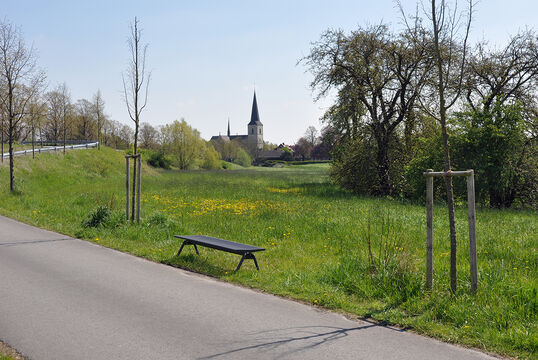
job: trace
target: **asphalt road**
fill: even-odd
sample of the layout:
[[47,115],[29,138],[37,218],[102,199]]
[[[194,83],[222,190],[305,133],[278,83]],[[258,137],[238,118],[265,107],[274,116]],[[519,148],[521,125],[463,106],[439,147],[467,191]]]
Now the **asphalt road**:
[[[479,352],[444,343],[394,328],[381,326],[371,322],[350,320],[340,315],[322,311],[299,303],[224,283],[199,275],[144,260],[90,243],[26,225],[0,216],[0,338],[29,358],[37,360],[58,359],[299,359],[440,359],[494,359]],[[263,271],[271,271],[263,268],[263,254],[259,256]]]

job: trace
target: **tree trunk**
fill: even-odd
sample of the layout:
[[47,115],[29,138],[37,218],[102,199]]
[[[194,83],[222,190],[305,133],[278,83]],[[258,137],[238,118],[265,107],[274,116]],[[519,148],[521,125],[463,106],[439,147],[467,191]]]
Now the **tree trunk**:
[[136,157],[133,157],[133,176],[132,187],[131,208],[131,223],[133,223],[135,218],[135,209],[136,189],[136,184],[137,164]]
[[32,127],[32,158],[35,159],[35,129],[36,128]]
[[[455,293],[457,288],[457,240],[455,222],[454,199],[452,177],[450,176],[445,176],[445,184],[447,196],[447,202],[449,219],[450,233],[450,245],[451,249],[450,264],[451,292]],[[451,171],[448,137],[446,129],[446,124],[442,119],[442,124],[443,142],[445,157],[444,171],[446,172]],[[441,114],[443,120],[446,116],[446,108]],[[444,98],[442,102],[444,105]]]
[[376,136],[377,147],[377,165],[379,181],[380,186],[379,191],[380,195],[386,196],[387,195],[391,195],[392,191],[392,188],[390,176],[390,162],[388,150],[389,142],[386,136]]
[[[136,157],[137,153],[137,144],[138,124],[138,120],[135,124],[135,129],[134,150],[134,155],[135,155],[133,163],[133,175],[132,196],[132,207],[131,222],[134,222],[135,216],[135,206],[137,183],[137,161]],[[138,169],[139,172],[141,170],[139,169]]]
[[1,149],[2,157],[1,161],[3,164],[4,160],[4,129],[3,124],[2,123],[1,138]]
[[[443,63],[441,55],[439,40],[440,25],[437,23],[436,2],[432,0],[432,15],[436,64],[437,62],[439,100],[440,118],[443,142],[444,154],[444,171],[447,172],[451,171],[448,135],[446,126],[447,108],[445,100],[445,85],[443,75]],[[454,200],[452,180],[452,176],[445,176],[445,184],[447,196],[447,202],[449,218],[451,255],[450,258],[450,279],[452,293],[455,293],[457,288],[457,242],[454,209]]]
[[10,162],[9,166],[10,170],[10,190],[12,193],[15,189],[14,180],[14,166],[13,145],[13,131],[12,120],[10,119],[9,131],[8,135],[9,149],[9,154]]

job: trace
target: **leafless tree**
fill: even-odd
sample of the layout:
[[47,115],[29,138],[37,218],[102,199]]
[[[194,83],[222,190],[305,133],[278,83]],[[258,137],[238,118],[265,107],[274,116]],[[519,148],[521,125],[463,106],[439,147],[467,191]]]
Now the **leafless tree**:
[[[437,90],[439,98],[439,118],[441,125],[445,161],[444,168],[445,173],[451,171],[449,143],[447,128],[447,113],[456,102],[461,94],[467,53],[468,38],[472,19],[473,1],[467,0],[468,9],[464,31],[460,32],[461,22],[461,15],[455,2],[452,10],[445,0],[441,0],[438,8],[435,0],[431,0],[431,18],[434,46],[434,60],[437,66]],[[454,200],[452,176],[445,176],[445,182],[449,215],[451,252],[450,266],[451,282],[451,289],[454,294],[457,288],[457,244],[454,209]],[[451,56],[452,51],[461,51],[461,56],[456,57],[457,61]],[[441,49],[443,46],[448,47],[448,57],[445,57]]]
[[59,97],[60,113],[63,138],[63,152],[65,155],[66,149],[66,138],[68,127],[72,126],[71,125],[71,103],[70,94],[68,89],[65,83],[58,86],[57,91],[60,96]]
[[306,130],[304,136],[304,138],[308,141],[312,148],[313,147],[319,142],[318,130],[313,126],[309,126]]
[[[135,17],[134,22],[130,28],[130,35],[128,39],[128,44],[131,56],[127,72],[123,76],[124,98],[130,118],[135,123],[134,138],[134,155],[137,156],[138,138],[140,119],[140,115],[146,106],[148,97],[148,88],[150,77],[150,73],[146,71],[146,53],[148,45],[141,43],[142,31],[139,27],[139,20]],[[135,216],[135,199],[137,172],[136,160],[133,167],[132,210],[132,215],[131,220],[133,223]]]
[[96,120],[97,133],[98,149],[99,150],[100,150],[102,138],[101,140],[101,132],[103,127],[104,119],[104,106],[105,104],[101,94],[100,90],[98,90],[94,97],[93,101]]
[[46,104],[40,99],[34,99],[29,106],[29,113],[27,117],[26,124],[31,134],[32,148],[32,157],[35,158],[35,140],[36,130],[41,130],[46,114]]
[[143,122],[140,127],[139,136],[140,134],[140,144],[143,148],[150,149],[155,148],[157,145],[159,136],[159,132],[152,126],[149,123]]
[[76,118],[77,138],[81,140],[91,140],[93,136],[95,129],[94,111],[93,110],[94,107],[92,103],[86,99],[79,99],[77,102],[75,107],[76,111]]
[[47,140],[53,141],[57,143],[62,131],[62,103],[63,105],[62,95],[59,91],[53,90],[46,93],[45,97],[47,106],[47,120],[45,132]]
[[494,101],[503,104],[509,101],[517,100],[525,106],[530,105],[531,107],[536,104],[538,81],[538,35],[535,31],[527,29],[510,38],[509,42],[503,49],[497,50],[489,48],[487,43],[483,42],[479,43],[473,55],[469,60],[466,75],[466,97],[469,105],[474,109],[481,108],[486,111],[490,109]]
[[3,109],[7,118],[7,135],[9,144],[10,172],[10,191],[15,191],[13,144],[18,127],[27,110],[28,105],[33,98],[37,95],[45,79],[45,74],[36,67],[36,55],[32,47],[26,47],[19,29],[10,23],[0,21],[0,86],[4,91],[0,91],[0,105]]
[[[464,78],[468,53],[468,39],[472,22],[473,8],[473,0],[465,0],[466,7],[463,11],[459,9],[457,0],[452,3],[446,0],[440,0],[438,5],[437,0],[429,0],[430,9],[429,10],[421,3],[425,15],[431,24],[430,31],[432,35],[432,55],[435,65],[431,80],[431,91],[428,96],[424,96],[420,99],[425,111],[440,122],[441,127],[444,157],[444,171],[448,174],[451,170],[449,135],[447,129],[447,119],[451,108],[457,104],[464,89]],[[455,293],[457,288],[457,242],[455,222],[453,185],[451,176],[444,176],[445,182],[449,220],[451,253],[450,262],[451,292]],[[398,2],[400,8],[405,19],[402,5]]]

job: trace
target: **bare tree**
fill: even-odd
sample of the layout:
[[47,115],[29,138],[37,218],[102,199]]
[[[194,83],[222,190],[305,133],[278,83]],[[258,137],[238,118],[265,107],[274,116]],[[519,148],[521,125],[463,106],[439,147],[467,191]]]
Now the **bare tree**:
[[500,50],[491,50],[484,41],[478,45],[475,53],[469,60],[466,72],[466,97],[469,104],[475,111],[478,107],[488,111],[494,102],[503,104],[511,100],[518,100],[526,107],[531,107],[536,104],[538,80],[538,35],[534,30],[525,30],[512,37],[506,47]]
[[0,86],[4,91],[0,91],[0,105],[3,109],[7,118],[7,135],[9,144],[10,170],[10,191],[15,191],[13,144],[18,127],[27,110],[28,105],[33,98],[38,94],[40,88],[44,82],[45,76],[43,72],[38,70],[36,64],[36,55],[32,48],[27,48],[24,42],[20,31],[8,22],[0,22]]
[[46,104],[40,99],[34,99],[29,106],[29,111],[28,118],[26,122],[29,129],[31,133],[32,149],[32,158],[35,158],[35,140],[36,130],[40,130],[43,124],[46,114]]
[[152,126],[149,123],[143,122],[140,127],[139,135],[140,137],[140,145],[144,148],[148,149],[152,149],[156,147],[158,142],[159,132]]
[[81,140],[91,140],[93,136],[94,132],[94,122],[95,124],[93,113],[93,104],[86,99],[79,99],[76,104],[76,116],[77,138]]
[[63,105],[62,94],[58,90],[54,90],[46,93],[45,97],[47,106],[47,122],[45,132],[47,140],[53,141],[57,143],[62,131],[62,103]]
[[[431,21],[433,38],[433,54],[436,70],[435,86],[439,101],[438,112],[435,117],[440,120],[444,153],[444,171],[448,174],[451,170],[449,139],[447,128],[447,114],[451,107],[458,101],[463,89],[463,80],[467,57],[467,43],[472,19],[473,5],[472,0],[467,0],[467,13],[463,14],[457,9],[457,0],[451,9],[445,0],[441,0],[438,7],[435,0],[431,0],[431,12],[427,15]],[[445,182],[450,228],[451,257],[450,262],[451,289],[454,294],[457,288],[457,244],[454,209],[454,198],[452,180],[452,176],[445,176]],[[466,19],[463,31],[461,31],[462,19]]]
[[59,85],[57,90],[60,95],[59,99],[61,122],[63,137],[63,152],[65,155],[66,149],[66,137],[68,126],[72,125],[71,124],[71,101],[69,91],[65,83]]
[[306,130],[304,136],[305,139],[310,143],[311,147],[313,147],[317,144],[319,140],[318,135],[318,130],[313,126],[309,126]]
[[[141,44],[142,31],[139,27],[139,20],[135,17],[134,22],[130,28],[130,35],[128,39],[128,44],[131,56],[129,65],[126,74],[122,75],[124,90],[124,98],[130,118],[135,123],[134,138],[134,155],[137,156],[138,139],[140,116],[147,104],[148,92],[148,88],[150,77],[150,73],[146,71],[146,53],[148,44]],[[132,215],[131,220],[133,223],[135,216],[135,199],[137,172],[136,160],[133,167],[132,210]]]
[[104,106],[105,104],[100,91],[99,89],[96,94],[94,96],[94,108],[96,119],[97,132],[98,150],[100,150],[102,138],[101,140],[101,132],[103,127],[104,121]]

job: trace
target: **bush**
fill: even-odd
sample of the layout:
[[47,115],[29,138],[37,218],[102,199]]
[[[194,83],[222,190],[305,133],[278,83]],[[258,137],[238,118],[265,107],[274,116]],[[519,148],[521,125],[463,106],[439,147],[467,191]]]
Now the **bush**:
[[161,152],[151,152],[147,161],[149,165],[157,168],[170,169],[171,161]]
[[83,221],[82,226],[85,228],[93,227],[97,227],[101,225],[104,225],[111,215],[111,211],[107,207],[103,205],[99,205],[97,208],[89,213],[87,219]]
[[293,159],[293,155],[292,151],[288,148],[284,146],[282,147],[281,147],[278,149],[283,151],[283,153],[281,156],[281,160],[290,161],[294,160]]
[[233,162],[244,167],[248,167],[252,165],[252,159],[248,152],[241,147],[239,147],[236,152],[236,156]]
[[206,145],[205,143],[205,152],[203,155],[203,159],[201,164],[201,168],[208,170],[211,170],[220,169],[221,165],[218,152],[217,152],[211,144],[207,143]]

